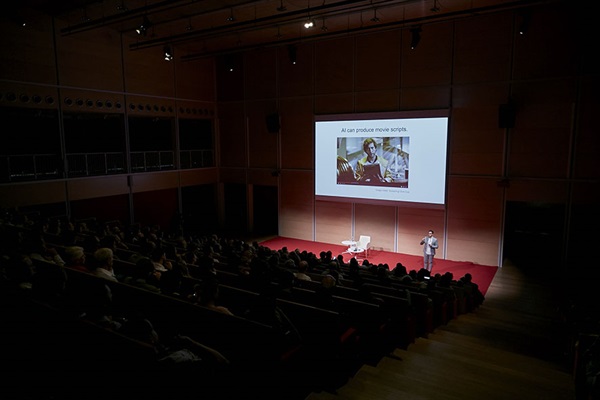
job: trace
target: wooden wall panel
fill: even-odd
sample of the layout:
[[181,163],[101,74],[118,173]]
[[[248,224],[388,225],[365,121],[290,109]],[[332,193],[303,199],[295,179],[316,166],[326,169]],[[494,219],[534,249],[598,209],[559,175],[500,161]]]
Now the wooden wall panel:
[[521,180],[515,178],[509,180],[509,185],[506,191],[506,200],[511,201],[545,203],[566,203],[568,199],[569,186],[566,181],[538,180]]
[[315,59],[314,63],[315,67],[315,93],[320,94],[352,92],[353,86],[354,58],[354,53],[353,38],[343,38],[323,41],[315,43]]
[[[0,68],[2,79],[24,82],[35,82],[41,84],[56,84],[57,74],[54,40],[52,32],[52,19],[47,16],[32,14],[30,22],[26,30],[16,21],[5,17],[0,25],[0,47],[4,53],[0,60]],[[3,16],[13,11],[3,10]]]
[[176,188],[171,189],[156,190],[145,192],[135,193],[133,197],[134,217],[135,222],[139,222],[148,225],[157,225],[164,231],[171,232],[176,228],[173,224],[177,220],[178,208],[178,192]]
[[244,184],[248,181],[247,177],[248,173],[248,170],[243,168],[219,168],[219,183],[233,183]]
[[88,199],[96,197],[103,197],[127,194],[129,193],[128,179],[128,175],[120,175],[116,176],[106,176],[92,177],[84,179],[74,179],[67,181],[67,186],[70,200],[77,200]]
[[577,13],[576,7],[570,7],[564,2],[559,2],[540,7],[534,8],[526,34],[517,38],[515,44],[513,78],[517,80],[549,78],[559,76],[570,76],[577,73],[578,62],[572,62],[577,59],[578,44],[587,39],[580,36],[581,32],[577,25],[581,22],[581,18],[575,18],[573,13]]
[[402,88],[400,92],[400,108],[403,110],[440,109],[450,108],[451,104],[451,88],[448,86],[429,86],[427,87],[420,87]]
[[269,48],[245,53],[244,68],[245,75],[244,79],[245,85],[245,99],[266,99],[276,97],[277,65],[277,50],[273,48]]
[[356,94],[355,103],[355,112],[372,112],[393,111],[397,111],[399,108],[400,95],[398,90],[381,90],[377,91],[363,92]]
[[180,183],[182,187],[191,186],[201,185],[218,182],[218,176],[219,170],[216,168],[202,168],[204,169],[184,170],[180,170]]
[[175,57],[176,81],[176,96],[180,98],[207,101],[212,102],[216,100],[215,75],[215,62],[213,58],[209,58],[191,61],[179,61],[180,59]]
[[123,51],[123,65],[125,76],[125,87],[128,92],[153,96],[174,97],[175,95],[174,75],[175,63],[166,61],[164,59],[163,51],[161,47],[153,47],[136,50],[127,50],[129,43],[125,42],[126,50]]
[[354,111],[354,98],[353,94],[336,94],[332,95],[319,95],[314,97],[314,112],[316,115],[323,114],[348,113]]
[[[395,251],[395,233],[396,209],[392,206],[381,206],[362,204],[356,204],[354,211],[355,224],[354,225],[354,239],[359,240],[360,235],[367,235],[371,237],[371,247],[376,250],[391,251]],[[390,270],[394,267],[390,265]]]
[[224,103],[219,105],[219,118],[218,122],[219,126],[218,136],[220,161],[220,166],[227,167],[243,167],[247,166],[246,134],[246,123],[243,103]]
[[[397,230],[397,252],[414,255],[422,255],[422,247],[420,244],[420,240],[427,235],[428,230],[432,229],[438,239],[440,248],[443,249],[444,243],[444,229],[445,223],[444,221],[445,211],[441,209],[410,207],[398,207]],[[443,258],[443,251],[440,251],[438,256]]]
[[498,265],[499,261],[503,208],[502,189],[494,179],[460,178],[456,177],[450,179],[448,187],[448,209],[446,242],[446,258],[454,260],[467,259],[474,262],[489,265]]
[[244,64],[242,54],[227,54],[216,59],[216,76],[217,86],[219,89],[217,92],[217,99],[220,101],[238,101],[244,99]]
[[323,201],[315,201],[315,240],[319,242],[334,244],[341,244],[341,242],[350,238],[352,234],[352,203],[346,203]]
[[248,183],[253,185],[270,186],[278,186],[278,175],[280,173],[273,169],[248,169],[248,173],[247,175],[248,179]]
[[402,31],[402,39],[401,84],[404,88],[411,87],[443,85],[447,85],[451,82],[452,72],[452,49],[453,27],[452,23],[448,22],[428,25],[422,29],[420,44],[413,50],[410,49],[411,35],[409,28]]
[[176,188],[179,186],[179,176],[178,171],[162,171],[162,172],[139,174],[131,175],[130,180],[131,189],[133,193],[138,193],[157,190],[164,190]]
[[280,104],[281,130],[280,138],[281,158],[281,168],[286,169],[312,169],[314,165],[314,136],[313,113],[313,102],[312,98],[294,98],[290,99],[281,99]]
[[358,92],[369,91],[389,91],[392,89],[398,89],[400,85],[400,64],[401,30],[390,31],[361,36],[356,37],[356,58],[355,89]]
[[313,44],[302,44],[295,45],[297,62],[293,65],[290,61],[288,50],[285,46],[278,49],[279,77],[279,96],[284,97],[305,96],[313,94],[314,84],[313,80],[314,76],[313,71],[313,54],[314,48]]
[[509,167],[511,176],[519,176],[544,178],[557,177],[567,178],[569,170],[570,139],[573,120],[573,105],[575,101],[577,85],[573,79],[567,78],[548,82],[535,81],[514,85],[513,95],[517,107],[515,128],[511,131],[510,142]]
[[449,144],[450,148],[449,157],[449,170],[451,174],[474,174],[498,176],[503,175],[505,138],[505,129],[500,129],[498,125],[498,115],[499,105],[505,101],[508,90],[507,86],[500,84],[493,85],[471,85],[455,87],[453,91],[453,105],[450,131]]
[[[106,28],[99,31],[92,31],[82,32],[75,35],[57,35],[57,58],[59,78],[60,83],[65,86],[97,89],[105,91],[124,91],[121,44],[120,34],[114,30]],[[135,90],[146,86],[140,84],[136,87],[134,83],[140,79],[148,79],[149,75],[138,76],[127,84],[128,89],[138,93],[145,93],[145,90]],[[153,77],[162,80],[167,80],[172,89],[173,81],[166,75]],[[154,50],[158,53],[156,62],[160,61],[164,64],[160,50]],[[90,63],[94,64],[95,68],[90,68]],[[141,74],[141,69],[136,71]],[[168,86],[163,83],[162,87]],[[149,94],[160,94],[159,92]]]
[[455,22],[455,40],[453,78],[454,84],[464,84],[478,82],[485,83],[499,81],[505,81],[510,78],[511,68],[511,55],[513,35],[513,13],[509,12],[500,14],[486,15],[476,18],[469,18]]
[[314,228],[314,179],[312,171],[288,171],[284,170],[281,174],[280,185],[279,236],[295,238],[306,240],[316,240],[313,234]]
[[274,100],[265,100],[263,101],[250,101],[246,102],[246,110],[248,129],[248,149],[249,167],[254,168],[266,168],[277,169],[277,155],[278,133],[268,131],[266,119],[267,116],[276,112],[276,105]]
[[23,183],[8,185],[0,185],[0,206],[7,208],[19,207],[23,207],[56,203],[66,202],[67,198],[65,183],[62,181],[52,181],[48,182],[40,181],[39,182]]

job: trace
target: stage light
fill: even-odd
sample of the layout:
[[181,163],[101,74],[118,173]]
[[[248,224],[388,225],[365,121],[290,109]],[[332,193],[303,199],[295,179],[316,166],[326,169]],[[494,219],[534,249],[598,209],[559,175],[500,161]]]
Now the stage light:
[[420,31],[421,33],[421,28],[419,27],[415,27],[417,28],[413,28],[410,30],[411,34],[411,43],[410,45],[411,49],[415,49],[419,43],[421,38]]
[[168,45],[164,47],[164,59],[165,61],[169,61],[173,60],[173,53],[172,49],[170,45]]
[[153,24],[148,20],[147,16],[144,16],[144,18],[142,24],[136,28],[136,32],[137,34],[142,36],[146,36],[146,35],[148,28]]

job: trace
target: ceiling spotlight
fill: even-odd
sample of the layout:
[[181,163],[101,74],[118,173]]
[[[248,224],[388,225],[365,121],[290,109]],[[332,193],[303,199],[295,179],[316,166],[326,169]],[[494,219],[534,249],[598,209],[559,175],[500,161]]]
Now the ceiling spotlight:
[[322,22],[321,30],[325,32],[329,29],[328,28],[325,24],[325,17]]
[[287,9],[283,4],[283,0],[280,1],[280,5],[277,9],[277,11],[278,11],[282,12],[287,10]]
[[191,21],[191,17],[190,19],[187,26],[185,28],[186,31],[192,31],[193,29],[193,27]]
[[307,29],[309,29],[313,27],[314,25],[314,21],[310,19],[308,20],[304,23],[304,27]]
[[119,11],[128,11],[128,9],[126,5],[125,4],[124,0],[122,0],[118,5],[117,3],[116,9]]
[[136,32],[137,34],[142,36],[146,36],[148,28],[152,25],[150,21],[148,20],[147,16],[144,16],[144,18],[142,24],[136,28]]
[[440,9],[437,4],[437,0],[434,0],[434,2],[433,7],[429,10],[432,12],[436,12],[440,11]]
[[164,60],[167,61],[172,61],[173,59],[173,54],[172,47],[169,45],[168,45],[164,47]]
[[410,45],[411,49],[415,49],[419,43],[421,38],[420,34],[421,30],[421,28],[419,27],[415,27],[410,30],[411,34],[411,43]]

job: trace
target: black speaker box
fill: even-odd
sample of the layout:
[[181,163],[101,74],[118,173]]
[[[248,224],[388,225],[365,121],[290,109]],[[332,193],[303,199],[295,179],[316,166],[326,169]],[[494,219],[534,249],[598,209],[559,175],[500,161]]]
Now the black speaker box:
[[499,107],[498,120],[499,128],[513,128],[515,124],[516,110],[514,104],[501,104]]
[[278,113],[274,113],[266,116],[266,124],[268,132],[272,133],[276,133],[279,132],[280,128],[279,116]]

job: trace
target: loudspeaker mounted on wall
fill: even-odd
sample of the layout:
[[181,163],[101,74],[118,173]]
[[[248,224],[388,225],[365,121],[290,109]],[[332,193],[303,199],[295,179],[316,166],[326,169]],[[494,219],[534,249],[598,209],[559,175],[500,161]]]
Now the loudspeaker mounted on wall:
[[279,113],[274,113],[266,116],[266,124],[268,132],[273,133],[278,133],[280,129]]
[[509,102],[509,103],[499,105],[498,120],[499,128],[513,128],[515,124],[516,108],[514,104]]

